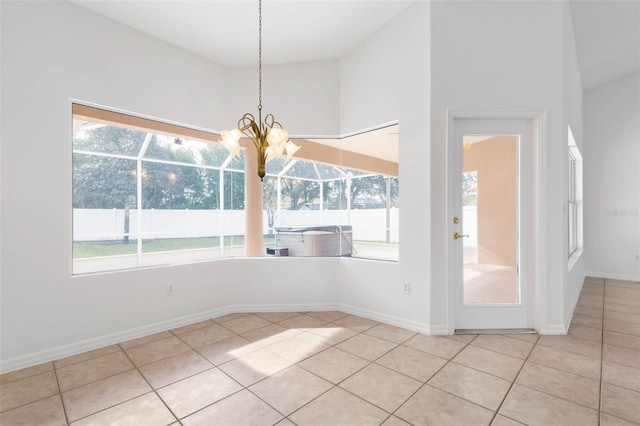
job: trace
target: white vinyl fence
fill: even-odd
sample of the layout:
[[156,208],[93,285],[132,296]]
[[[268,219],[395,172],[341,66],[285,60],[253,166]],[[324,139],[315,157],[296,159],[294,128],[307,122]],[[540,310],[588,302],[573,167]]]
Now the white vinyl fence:
[[[167,210],[143,209],[141,219],[142,239],[207,237],[226,235],[245,235],[245,212],[241,210]],[[353,239],[365,241],[386,241],[387,236],[386,221],[387,209],[357,209],[352,211],[342,210],[299,210],[295,211],[283,210],[276,214],[275,227],[331,225],[351,225],[353,229]],[[73,229],[74,241],[89,241],[122,240],[125,235],[125,209],[73,209]],[[397,243],[399,235],[398,229],[399,209],[393,207],[390,211],[390,242]],[[129,213],[129,234],[131,241],[138,238],[138,210],[132,209]],[[263,228],[265,234],[269,233],[268,216],[266,210],[263,215]]]
[[477,206],[463,206],[463,234],[469,235],[469,237],[464,239],[463,245],[467,246],[478,246],[478,229]]

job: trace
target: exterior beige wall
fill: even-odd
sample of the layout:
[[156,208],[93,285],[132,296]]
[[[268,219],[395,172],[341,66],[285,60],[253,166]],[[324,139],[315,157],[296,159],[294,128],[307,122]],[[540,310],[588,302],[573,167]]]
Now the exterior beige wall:
[[517,193],[518,173],[517,169],[518,157],[518,138],[513,136],[497,136],[480,142],[472,144],[470,148],[464,150],[463,171],[478,171],[478,263],[512,266],[516,266],[517,258]]

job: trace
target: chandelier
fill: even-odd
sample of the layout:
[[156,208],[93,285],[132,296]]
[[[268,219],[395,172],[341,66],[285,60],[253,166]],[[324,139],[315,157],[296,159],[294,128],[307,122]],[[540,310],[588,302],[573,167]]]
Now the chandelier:
[[245,113],[238,122],[237,128],[229,131],[225,130],[221,132],[221,143],[235,158],[239,157],[240,146],[239,141],[242,136],[248,137],[253,143],[257,152],[258,168],[258,175],[262,181],[265,175],[266,163],[273,159],[286,155],[287,162],[300,147],[289,140],[288,132],[277,122],[272,114],[268,114],[262,120],[262,0],[259,0],[259,42],[258,81],[259,89],[258,120],[250,113]]

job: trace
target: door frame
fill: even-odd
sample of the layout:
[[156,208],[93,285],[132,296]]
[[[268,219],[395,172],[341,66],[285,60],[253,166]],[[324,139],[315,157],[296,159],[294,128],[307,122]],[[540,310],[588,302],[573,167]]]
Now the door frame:
[[527,257],[528,305],[531,327],[543,333],[546,327],[548,282],[547,278],[547,259],[543,251],[547,243],[547,202],[547,179],[545,171],[547,166],[547,111],[507,111],[485,110],[467,111],[447,110],[446,147],[446,222],[446,245],[447,325],[449,334],[453,334],[455,330],[456,294],[456,278],[460,276],[456,269],[457,263],[454,257],[454,241],[451,237],[455,229],[451,219],[454,215],[455,206],[450,175],[458,170],[452,170],[451,158],[452,146],[455,142],[455,119],[479,119],[528,120],[531,124],[532,130],[531,141],[533,145],[531,150],[522,150],[523,161],[526,161],[531,172],[531,188],[532,192],[529,202],[530,208],[529,213],[530,219],[528,224],[531,241],[528,241]]

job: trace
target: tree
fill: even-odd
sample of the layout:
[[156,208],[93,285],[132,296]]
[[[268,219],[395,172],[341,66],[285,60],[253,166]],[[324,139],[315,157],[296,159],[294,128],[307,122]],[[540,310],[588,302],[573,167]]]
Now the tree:
[[[348,194],[350,203],[352,207],[362,207],[366,208],[386,206],[388,201],[391,207],[397,207],[399,202],[399,182],[398,178],[390,178],[380,175],[360,177],[351,177],[350,189]],[[324,182],[324,201],[328,208],[339,209],[347,209],[347,178],[343,178]],[[387,200],[387,193],[386,186],[387,179],[390,179],[390,194],[391,198]]]
[[[182,144],[179,140],[163,136],[155,135],[151,138],[141,163],[142,173],[142,207],[161,209],[213,209],[220,208],[219,191],[219,170],[197,166],[220,164],[229,156],[225,149],[215,144],[199,143]],[[78,150],[124,156],[129,158],[106,157],[75,152],[73,158],[73,208],[137,208],[135,204],[127,203],[128,197],[137,195],[137,160],[148,133],[111,126],[102,126],[84,132],[74,140],[74,150]],[[234,189],[230,195],[235,198],[238,191]],[[167,160],[167,164],[149,160]],[[172,163],[194,164],[193,166],[177,165]],[[243,183],[240,193],[244,196]]]
[[282,194],[289,202],[289,208],[292,210],[298,210],[306,204],[311,203],[319,197],[320,193],[320,187],[318,182],[291,178],[282,178]]
[[[391,178],[379,175],[357,178],[352,179],[351,189],[352,205],[361,204],[357,202],[363,200],[366,209],[366,204],[370,204],[373,207],[384,207],[388,205],[396,208],[399,200],[399,189],[398,178]],[[388,179],[390,184],[390,197],[388,200],[387,191],[387,183]],[[374,203],[377,199],[378,203]],[[379,206],[374,205],[379,203]]]
[[468,171],[462,173],[462,181],[463,203],[464,206],[468,206],[477,205],[478,199],[477,200],[478,184],[478,171]]
[[73,208],[124,208],[128,197],[136,194],[136,161],[82,154],[73,154]]
[[245,206],[245,192],[244,173],[232,171],[224,171],[224,210],[244,210]]
[[[136,160],[73,153],[73,208],[124,208],[128,197],[136,194]],[[142,145],[146,134],[142,132],[109,126],[101,126],[85,132],[82,137],[74,139],[74,150],[80,150],[92,152],[127,155],[135,155]]]
[[273,235],[273,230],[277,217],[277,178],[271,176],[267,176],[264,180],[263,191],[263,208],[267,213],[269,235]]

